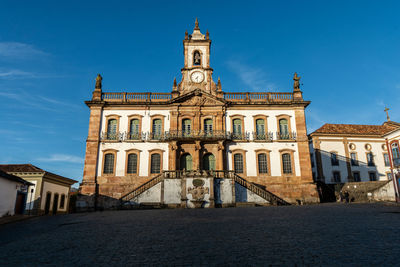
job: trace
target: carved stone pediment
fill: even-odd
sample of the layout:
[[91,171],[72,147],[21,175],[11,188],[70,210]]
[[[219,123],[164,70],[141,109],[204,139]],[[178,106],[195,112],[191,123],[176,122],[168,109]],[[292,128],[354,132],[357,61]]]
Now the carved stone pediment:
[[224,100],[200,90],[195,90],[180,96],[172,100],[173,103],[178,103],[185,106],[220,106],[225,104]]

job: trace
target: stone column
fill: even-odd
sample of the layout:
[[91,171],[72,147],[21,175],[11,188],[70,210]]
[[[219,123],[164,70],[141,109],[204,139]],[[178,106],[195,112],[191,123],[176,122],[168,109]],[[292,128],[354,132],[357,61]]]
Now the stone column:
[[176,170],[176,153],[178,146],[177,148],[177,143],[178,142],[174,141],[169,144],[169,170]]
[[344,140],[343,141],[344,147],[346,160],[347,174],[347,178],[348,182],[353,182],[354,180],[352,173],[351,167],[350,154],[349,152],[348,141],[346,137],[342,139]]
[[304,112],[304,108],[299,108],[295,110],[295,118],[297,133],[297,139],[299,158],[300,165],[301,179],[304,182],[313,182],[311,164],[310,156],[309,145],[307,134],[305,116]]
[[224,170],[224,156],[223,158],[224,152],[224,146],[223,141],[219,141],[218,144],[218,155],[217,159],[216,170]]
[[196,170],[200,168],[200,161],[201,145],[201,141],[195,141],[195,152],[193,156],[193,160],[192,162],[193,166],[193,170]]
[[83,179],[81,185],[80,184],[81,193],[89,195],[95,194],[96,190],[96,184],[98,160],[99,149],[100,135],[101,120],[102,112],[102,105],[94,105],[90,107],[90,115],[88,137],[86,143],[86,151],[84,167]]

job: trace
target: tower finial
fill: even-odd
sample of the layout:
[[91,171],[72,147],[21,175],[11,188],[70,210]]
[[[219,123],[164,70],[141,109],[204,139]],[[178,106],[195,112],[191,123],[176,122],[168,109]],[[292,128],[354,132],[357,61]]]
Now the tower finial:
[[196,16],[195,24],[195,28],[193,29],[198,30],[199,30],[199,25],[197,17]]
[[176,87],[177,86],[176,77],[174,77],[174,79],[173,86]]
[[387,121],[390,121],[390,118],[388,112],[390,109],[386,107],[385,107],[384,111],[386,112],[387,117]]
[[209,40],[209,32],[207,28],[206,35],[206,40]]

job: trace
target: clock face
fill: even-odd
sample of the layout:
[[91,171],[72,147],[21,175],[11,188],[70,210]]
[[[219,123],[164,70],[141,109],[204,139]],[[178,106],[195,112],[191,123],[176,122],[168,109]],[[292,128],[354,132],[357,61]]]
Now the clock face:
[[190,77],[191,77],[191,81],[197,83],[201,83],[204,79],[204,75],[203,73],[199,71],[196,71],[192,73]]

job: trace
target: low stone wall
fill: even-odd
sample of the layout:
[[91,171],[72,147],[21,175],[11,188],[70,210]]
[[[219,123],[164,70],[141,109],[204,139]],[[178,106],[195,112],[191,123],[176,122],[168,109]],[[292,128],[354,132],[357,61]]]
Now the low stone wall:
[[352,182],[344,184],[341,191],[343,193],[348,192],[349,196],[349,200],[352,202],[360,202],[383,201],[395,201],[395,194],[393,182],[392,180],[388,181],[380,181],[358,182]]

